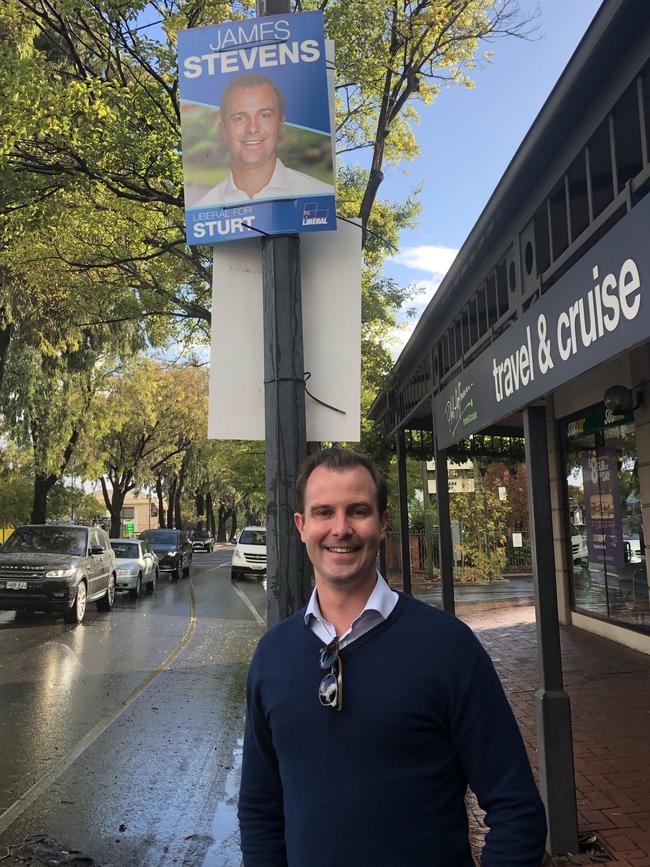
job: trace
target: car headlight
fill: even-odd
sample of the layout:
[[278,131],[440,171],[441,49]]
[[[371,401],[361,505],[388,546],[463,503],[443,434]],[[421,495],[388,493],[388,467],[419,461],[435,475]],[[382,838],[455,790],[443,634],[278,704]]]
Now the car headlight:
[[116,572],[118,577],[131,577],[137,574],[138,570],[134,568],[118,568]]
[[245,562],[245,558],[242,552],[237,548],[235,548],[232,559],[234,563],[235,561],[239,562]]
[[76,567],[67,567],[63,568],[50,570],[45,573],[45,577],[50,578],[66,578],[73,577],[76,572]]

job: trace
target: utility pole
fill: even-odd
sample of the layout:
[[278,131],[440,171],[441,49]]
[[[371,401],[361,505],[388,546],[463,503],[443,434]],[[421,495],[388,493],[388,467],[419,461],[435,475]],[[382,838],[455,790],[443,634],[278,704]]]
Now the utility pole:
[[[272,626],[306,604],[311,588],[302,545],[293,521],[295,509],[295,482],[299,466],[307,454],[305,406],[301,287],[300,282],[299,234],[278,236],[264,236],[262,240],[264,349],[265,428],[266,446],[267,562],[267,626]],[[291,13],[290,0],[256,0],[257,16]]]

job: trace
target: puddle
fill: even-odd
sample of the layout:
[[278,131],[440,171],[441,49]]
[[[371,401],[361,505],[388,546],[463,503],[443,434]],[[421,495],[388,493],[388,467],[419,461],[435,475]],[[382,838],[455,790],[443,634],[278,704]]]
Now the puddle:
[[217,806],[212,827],[212,835],[214,842],[207,851],[201,867],[241,867],[241,855],[239,829],[237,815],[237,802],[241,773],[243,745],[243,738],[239,738],[236,747],[233,752],[233,764],[225,780],[224,797]]

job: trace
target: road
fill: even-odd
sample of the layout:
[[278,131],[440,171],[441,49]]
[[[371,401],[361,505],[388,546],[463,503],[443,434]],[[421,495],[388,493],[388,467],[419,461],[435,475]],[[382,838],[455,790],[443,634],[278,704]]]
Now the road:
[[230,547],[207,554],[195,553],[191,578],[173,582],[163,574],[154,594],[135,600],[120,594],[111,613],[98,613],[91,605],[82,626],[66,626],[58,616],[36,613],[17,620],[13,612],[0,612],[0,862],[3,866],[24,864],[29,854],[40,854],[30,864],[48,863],[45,856],[77,849],[80,855],[64,863],[101,865],[105,867],[150,867],[177,864],[211,867],[240,867],[235,801],[241,746],[245,676],[251,653],[263,629],[265,588],[252,580],[232,585],[230,578]]

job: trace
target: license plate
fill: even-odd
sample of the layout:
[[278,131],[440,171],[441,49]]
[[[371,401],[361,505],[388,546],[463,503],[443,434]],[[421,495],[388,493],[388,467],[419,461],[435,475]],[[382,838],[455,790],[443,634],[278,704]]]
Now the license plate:
[[6,589],[21,590],[27,590],[27,582],[23,581],[6,581]]

